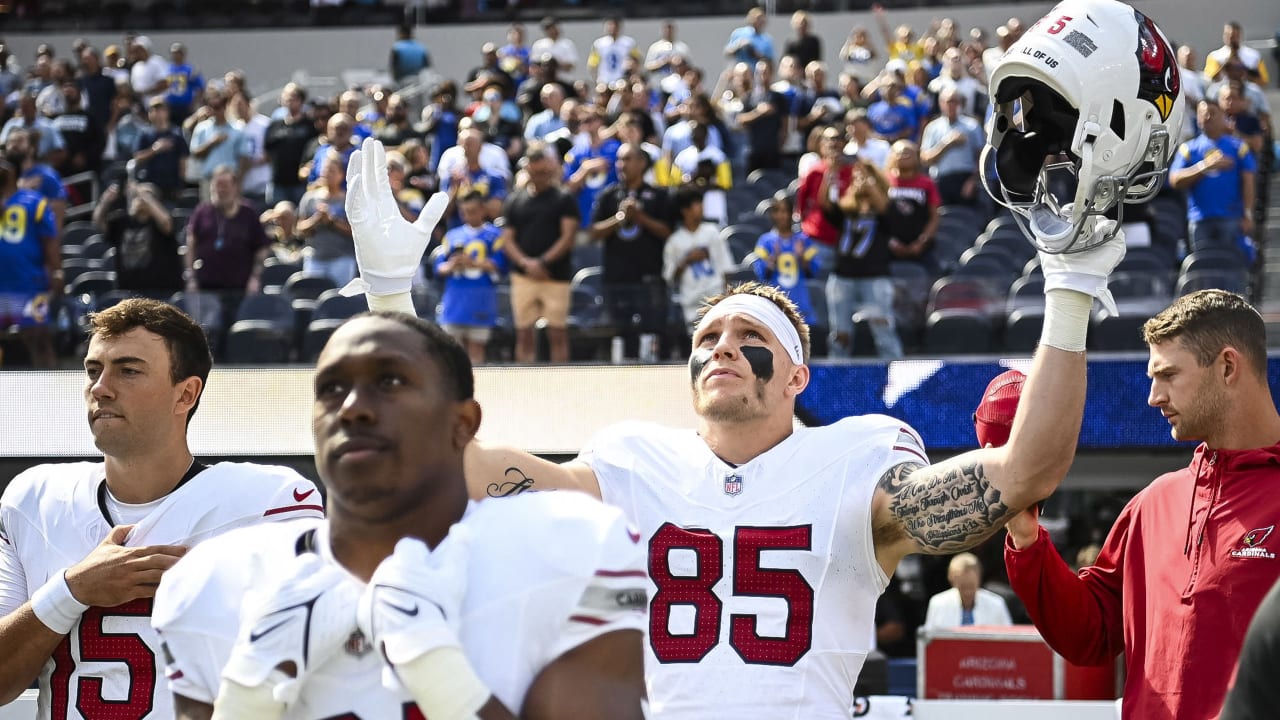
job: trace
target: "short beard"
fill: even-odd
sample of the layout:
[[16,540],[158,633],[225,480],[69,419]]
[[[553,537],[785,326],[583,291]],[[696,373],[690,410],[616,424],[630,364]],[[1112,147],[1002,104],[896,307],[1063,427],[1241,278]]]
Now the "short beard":
[[695,384],[693,389],[695,412],[701,417],[712,422],[731,424],[741,423],[757,419],[764,416],[763,408],[765,383],[757,379],[754,384],[756,404],[752,404],[749,397],[726,398],[716,403],[711,403]]

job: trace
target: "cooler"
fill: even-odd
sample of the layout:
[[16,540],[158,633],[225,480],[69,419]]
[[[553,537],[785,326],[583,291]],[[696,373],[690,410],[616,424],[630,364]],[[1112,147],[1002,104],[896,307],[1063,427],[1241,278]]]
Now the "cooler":
[[1119,697],[1123,687],[1123,665],[1119,657],[1115,663],[1098,667],[1080,667],[1067,662],[1047,645],[1033,625],[1011,626],[975,626],[928,630],[921,629],[918,635],[918,655],[917,696],[921,698],[1084,700],[1111,700]]

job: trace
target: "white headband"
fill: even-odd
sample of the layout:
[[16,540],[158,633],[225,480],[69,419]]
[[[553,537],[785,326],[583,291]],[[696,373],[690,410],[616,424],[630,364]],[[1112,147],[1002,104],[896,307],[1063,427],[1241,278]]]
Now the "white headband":
[[738,293],[730,296],[710,308],[699,323],[699,330],[714,320],[736,312],[746,315],[766,326],[784,347],[794,364],[799,365],[804,364],[801,342],[796,328],[774,302],[763,297],[747,293]]

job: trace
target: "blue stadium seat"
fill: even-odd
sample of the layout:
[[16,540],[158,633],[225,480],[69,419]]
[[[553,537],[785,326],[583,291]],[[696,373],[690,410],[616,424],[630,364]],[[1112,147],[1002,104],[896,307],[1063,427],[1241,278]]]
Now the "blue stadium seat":
[[1039,307],[1031,306],[1024,306],[1013,309],[1006,317],[1004,333],[1004,348],[1010,352],[1025,353],[1029,354],[1034,351],[1039,341],[1044,321],[1044,309],[1043,304]]
[[952,308],[936,311],[930,314],[926,322],[924,334],[924,352],[931,354],[967,354],[986,353],[991,351],[992,320],[987,313],[979,310],[963,308]]

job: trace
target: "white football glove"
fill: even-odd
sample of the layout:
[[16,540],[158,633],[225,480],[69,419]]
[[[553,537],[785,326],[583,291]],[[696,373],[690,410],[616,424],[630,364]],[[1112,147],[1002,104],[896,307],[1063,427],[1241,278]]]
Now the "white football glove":
[[[1099,219],[1094,221],[1091,236],[1098,237],[1114,231],[1114,236],[1095,246],[1081,252],[1057,254],[1039,252],[1041,265],[1045,280],[1045,291],[1056,289],[1069,289],[1094,297],[1113,315],[1118,315],[1114,299],[1107,286],[1108,277],[1124,257],[1126,252],[1124,231],[1116,226],[1115,220]],[[1069,212],[1069,207],[1063,210]]]
[[360,274],[340,291],[345,297],[363,293],[376,296],[383,296],[409,292],[433,231],[448,207],[449,199],[446,193],[434,193],[415,222],[410,223],[403,218],[388,179],[385,150],[382,143],[372,138],[366,138],[361,148],[350,155],[347,173],[346,215],[352,229],[355,252]]
[[[307,672],[341,651],[356,628],[356,609],[362,590],[336,565],[325,562],[313,553],[304,553],[296,559],[287,575],[265,595],[265,599],[242,616],[238,637],[222,675],[223,679],[252,689],[267,683],[274,684],[272,694],[278,702],[292,704],[297,698]],[[288,663],[293,665],[292,672],[288,672]]]
[[445,539],[432,551],[420,539],[404,538],[398,542],[392,555],[383,560],[375,571],[359,601],[356,621],[365,636],[393,666],[409,662],[433,650],[443,647],[461,647],[458,637],[462,601],[465,593],[470,537],[470,529],[456,524]]

